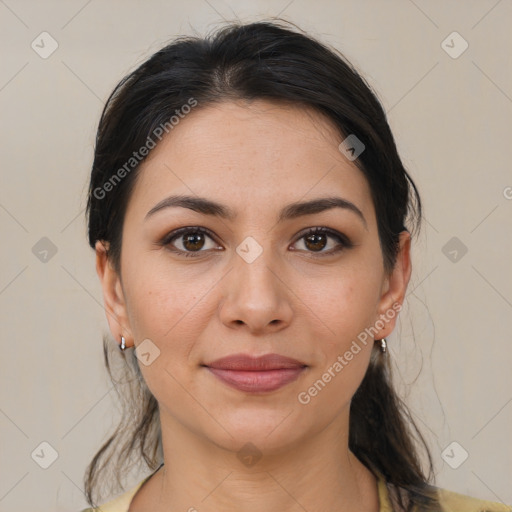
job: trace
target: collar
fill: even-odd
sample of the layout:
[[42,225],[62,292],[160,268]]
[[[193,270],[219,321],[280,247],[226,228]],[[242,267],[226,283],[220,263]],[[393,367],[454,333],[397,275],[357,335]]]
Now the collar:
[[[123,494],[101,506],[98,511],[105,512],[127,512],[132,501],[135,495],[142,486],[162,467],[161,466],[131,489]],[[386,485],[386,481],[383,475],[375,469],[372,470],[377,480],[379,504],[379,512],[393,512],[388,490]]]

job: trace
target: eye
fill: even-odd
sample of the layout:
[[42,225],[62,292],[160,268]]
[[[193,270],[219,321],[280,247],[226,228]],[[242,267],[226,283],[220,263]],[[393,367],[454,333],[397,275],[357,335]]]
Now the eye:
[[[331,229],[322,227],[315,227],[302,234],[295,244],[302,242],[304,249],[299,248],[298,250],[304,250],[308,252],[317,253],[318,256],[325,256],[337,253],[344,249],[353,247],[353,243],[343,234]],[[334,240],[334,244],[328,244],[329,239]],[[328,250],[323,250],[329,246]]]
[[[164,237],[160,244],[167,247],[171,251],[187,257],[194,257],[198,256],[200,252],[205,252],[210,249],[219,249],[219,247],[213,240],[213,235],[207,229],[200,227],[186,227],[173,231]],[[208,239],[210,240],[210,244],[207,243]]]
[[[213,234],[207,229],[199,226],[195,227],[190,226],[178,229],[168,234],[160,241],[160,245],[164,246],[172,252],[189,257],[199,257],[201,252],[206,252],[209,250],[224,250],[215,243]],[[353,243],[343,234],[331,229],[323,227],[309,228],[305,233],[300,234],[295,244],[302,242],[303,248],[295,248],[291,250],[300,250],[315,254],[315,256],[327,256],[341,251],[341,250],[353,247]],[[329,240],[334,240],[334,243],[329,244]],[[324,250],[327,246],[329,250]]]

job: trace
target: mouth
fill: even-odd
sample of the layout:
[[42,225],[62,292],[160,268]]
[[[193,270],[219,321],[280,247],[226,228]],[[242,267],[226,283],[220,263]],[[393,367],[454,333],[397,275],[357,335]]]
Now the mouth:
[[253,393],[269,392],[278,389],[295,380],[305,371],[307,365],[295,359],[273,354],[256,357],[244,354],[235,354],[203,365],[217,378],[227,385],[238,390]]

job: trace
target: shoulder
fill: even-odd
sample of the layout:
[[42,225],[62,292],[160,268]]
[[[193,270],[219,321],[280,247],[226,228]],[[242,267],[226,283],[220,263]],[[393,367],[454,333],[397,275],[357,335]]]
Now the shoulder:
[[[428,494],[437,498],[438,506],[418,505],[413,507],[414,512],[418,512],[419,510],[433,512],[512,512],[512,506],[496,502],[483,500],[435,486],[430,485]],[[393,512],[399,506],[391,498],[397,498],[389,493],[386,481],[380,475],[379,482],[379,486],[380,512]]]
[[477,499],[472,497],[444,489],[438,488],[437,490],[438,496],[441,506],[442,512],[512,512],[512,507],[501,503]]
[[128,512],[131,503],[135,494],[145,482],[149,479],[151,475],[142,480],[135,486],[129,490],[113,499],[95,508],[87,508],[79,512]]

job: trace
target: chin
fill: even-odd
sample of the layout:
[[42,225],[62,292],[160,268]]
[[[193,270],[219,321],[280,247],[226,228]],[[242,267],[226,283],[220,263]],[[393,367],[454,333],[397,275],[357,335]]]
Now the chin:
[[266,410],[262,408],[249,410],[244,409],[233,412],[231,416],[224,416],[221,424],[225,429],[220,429],[222,436],[217,439],[211,439],[214,443],[234,452],[241,450],[249,442],[262,452],[276,452],[295,442],[301,438],[297,421],[292,419],[291,408],[287,412]]

